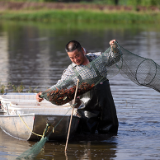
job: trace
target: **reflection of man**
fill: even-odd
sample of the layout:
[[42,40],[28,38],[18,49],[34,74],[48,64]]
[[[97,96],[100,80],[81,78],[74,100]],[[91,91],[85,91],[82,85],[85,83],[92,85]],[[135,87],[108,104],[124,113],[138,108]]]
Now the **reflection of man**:
[[[90,91],[86,94],[84,95],[87,95],[88,99],[85,103],[86,105],[84,109],[79,109],[78,111],[81,116],[80,122],[78,130],[80,132],[90,133],[94,133],[97,129],[98,133],[114,133],[116,134],[118,130],[118,121],[116,113],[116,109],[114,103],[111,93],[110,89],[109,82],[106,78],[105,80],[102,84],[102,82],[97,85]],[[72,62],[64,72],[61,78],[56,84],[60,84],[63,80],[64,81],[72,75],[75,75],[78,71],[84,69],[85,71],[86,65],[87,65],[93,60],[102,54],[100,52],[96,53],[90,53],[86,54],[84,48],[81,47],[80,43],[74,40],[69,42],[68,42],[65,49],[68,54],[69,57]],[[113,63],[117,57],[121,55],[116,51],[115,53],[111,52],[107,59],[108,63],[111,62]],[[36,95],[37,102],[41,102],[43,99],[38,96],[41,95],[41,92]],[[109,43],[111,45],[111,49],[115,44],[115,40],[111,40]],[[86,75],[82,74],[77,77],[80,79],[84,79],[82,78]]]

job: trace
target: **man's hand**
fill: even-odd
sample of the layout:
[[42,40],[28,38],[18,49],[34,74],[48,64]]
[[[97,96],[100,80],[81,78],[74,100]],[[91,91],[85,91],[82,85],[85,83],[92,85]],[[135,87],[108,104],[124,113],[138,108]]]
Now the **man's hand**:
[[75,108],[78,108],[81,103],[80,98],[77,97],[75,100],[75,104],[77,104],[73,107]]
[[116,41],[118,43],[116,39],[111,40],[109,43],[111,47]]
[[109,43],[113,52],[116,53],[118,52],[118,47],[117,49],[118,45],[115,43],[118,42],[114,39],[115,40],[111,40]]
[[36,99],[39,103],[40,102],[44,99],[39,97],[41,96],[40,95],[43,93],[41,92],[39,92],[38,94],[37,92]]
[[[78,96],[75,100],[75,104],[77,105],[74,105],[74,108],[78,108],[81,103],[81,101],[79,97]],[[74,100],[73,100],[69,102],[70,104],[71,105],[72,105]]]

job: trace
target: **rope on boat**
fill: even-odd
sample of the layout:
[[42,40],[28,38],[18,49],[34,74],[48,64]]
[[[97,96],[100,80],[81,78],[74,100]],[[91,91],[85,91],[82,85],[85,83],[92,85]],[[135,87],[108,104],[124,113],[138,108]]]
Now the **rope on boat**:
[[19,116],[21,120],[29,130],[32,134],[42,137],[44,136],[39,134],[38,134],[32,131],[22,118],[19,113],[18,116]]

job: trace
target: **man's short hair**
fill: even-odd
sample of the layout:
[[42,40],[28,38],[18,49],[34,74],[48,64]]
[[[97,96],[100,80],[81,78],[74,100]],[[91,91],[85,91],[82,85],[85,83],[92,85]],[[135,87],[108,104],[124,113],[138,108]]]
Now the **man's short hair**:
[[67,43],[65,48],[66,52],[71,52],[77,49],[78,51],[82,51],[82,49],[81,45],[78,41],[74,40],[72,40]]

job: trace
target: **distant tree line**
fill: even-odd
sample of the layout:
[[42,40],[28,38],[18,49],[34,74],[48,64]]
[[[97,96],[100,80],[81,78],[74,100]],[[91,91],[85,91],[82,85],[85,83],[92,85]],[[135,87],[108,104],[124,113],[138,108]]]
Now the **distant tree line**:
[[[6,1],[11,2],[9,1],[16,2],[65,2],[67,3],[72,2],[89,3],[103,4],[108,5],[119,5],[134,6],[159,6],[160,4],[160,0],[5,0]],[[4,0],[0,0],[0,1],[4,1]]]
[[43,1],[58,2],[84,2],[101,4],[112,5],[128,5],[135,6],[139,5],[144,6],[153,6],[160,5],[160,0],[45,0]]

